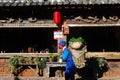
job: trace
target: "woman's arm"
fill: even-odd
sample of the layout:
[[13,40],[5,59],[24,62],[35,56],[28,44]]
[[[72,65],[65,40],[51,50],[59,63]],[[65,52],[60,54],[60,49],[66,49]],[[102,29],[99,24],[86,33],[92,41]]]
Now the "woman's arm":
[[62,55],[61,58],[65,61],[66,61],[69,53],[68,50],[64,50]]

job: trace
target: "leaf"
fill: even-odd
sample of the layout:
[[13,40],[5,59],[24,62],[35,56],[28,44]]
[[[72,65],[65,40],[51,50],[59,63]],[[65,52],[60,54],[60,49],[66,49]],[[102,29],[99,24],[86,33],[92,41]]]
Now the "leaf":
[[45,58],[41,58],[40,62],[39,63],[39,67],[40,69],[44,69],[46,65],[46,61]]
[[67,42],[70,44],[73,42],[84,42],[84,39],[82,37],[78,37],[78,38],[73,37]]

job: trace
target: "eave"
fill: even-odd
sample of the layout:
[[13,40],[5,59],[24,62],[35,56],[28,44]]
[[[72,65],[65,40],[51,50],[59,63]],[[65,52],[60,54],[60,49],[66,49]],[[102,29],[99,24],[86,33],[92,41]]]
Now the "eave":
[[0,6],[37,6],[35,5],[39,6],[54,5],[97,5],[95,4],[100,5],[106,5],[106,4],[110,5],[108,4],[112,5],[116,4],[120,4],[120,1],[118,0],[84,0],[76,1],[78,0],[74,1],[73,0],[67,1],[63,1],[61,0],[59,3],[58,1],[54,2],[56,1],[52,2],[54,0],[49,1],[47,0],[43,1],[35,0],[0,0]]

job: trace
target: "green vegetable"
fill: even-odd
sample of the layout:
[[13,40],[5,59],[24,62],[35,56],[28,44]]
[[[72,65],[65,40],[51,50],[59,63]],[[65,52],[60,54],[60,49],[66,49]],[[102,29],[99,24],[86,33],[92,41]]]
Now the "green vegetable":
[[79,38],[72,37],[69,41],[68,43],[71,44],[73,42],[84,42],[84,39],[81,37],[77,37]]

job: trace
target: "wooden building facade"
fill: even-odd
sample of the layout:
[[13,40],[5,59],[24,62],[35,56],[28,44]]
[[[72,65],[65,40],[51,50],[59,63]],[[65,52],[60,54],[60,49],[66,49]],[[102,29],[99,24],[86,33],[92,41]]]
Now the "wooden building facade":
[[[86,59],[88,59],[88,60],[92,57],[105,57],[105,60],[106,58],[108,64],[107,71],[99,72],[101,73],[99,77],[100,78],[109,78],[120,77],[120,69],[119,71],[120,65],[120,51],[120,27],[120,10],[119,12],[120,5],[120,1],[118,0],[0,0],[0,52],[1,50],[0,59],[0,75],[2,80],[3,80],[11,75],[10,71],[8,69],[8,65],[6,65],[8,61],[8,58],[14,55],[30,56],[47,57],[49,56],[46,54],[52,53],[56,53],[56,55],[58,55],[56,51],[53,51],[53,49],[52,45],[57,46],[57,40],[54,39],[53,31],[59,30],[64,26],[69,28],[69,34],[65,35],[64,35],[67,42],[71,37],[77,37],[82,36],[85,40],[87,43],[87,51],[85,55]],[[31,76],[35,77],[36,76],[36,72],[30,67],[28,67],[19,74],[16,76],[21,77],[27,77]],[[62,17],[61,16],[62,23],[59,28],[54,22],[53,19],[53,14],[56,10],[60,12]],[[93,73],[92,77],[94,77],[96,72],[92,71],[88,71],[92,68],[90,66],[89,68],[85,68],[81,69],[80,70],[76,76],[76,78],[79,78],[85,74],[87,74],[88,75],[84,75],[90,77],[92,76],[88,74],[86,73],[90,72]],[[49,73],[49,68],[46,68],[45,71],[44,75],[37,77],[40,79],[41,77],[41,80],[46,79],[44,80],[49,79],[50,74]],[[26,51],[29,46],[34,48],[36,52],[30,53],[28,54]],[[47,63],[49,67],[55,67],[52,65],[61,65],[57,63],[49,63],[49,62]],[[49,49],[49,53],[46,53],[45,55],[45,48]],[[66,65],[63,63],[62,68]],[[63,78],[64,76],[63,74],[63,76],[58,78]],[[23,51],[24,49],[24,53],[20,53]],[[57,78],[55,77],[55,80],[59,79]],[[11,78],[14,79],[16,78]]]

